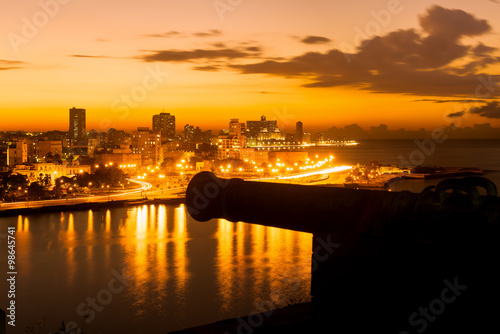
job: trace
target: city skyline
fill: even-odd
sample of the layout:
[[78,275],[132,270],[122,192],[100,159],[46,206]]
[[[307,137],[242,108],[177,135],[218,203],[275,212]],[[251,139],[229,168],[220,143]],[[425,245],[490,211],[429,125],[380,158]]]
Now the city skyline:
[[343,4],[320,1],[311,4],[304,1],[251,2],[222,0],[206,2],[130,1],[125,4],[112,1],[105,3],[43,0],[9,4],[11,13],[5,21],[5,38],[1,40],[0,72],[3,82],[10,82],[1,93],[2,131],[17,130],[42,131],[67,129],[67,109],[73,105],[87,109],[87,128],[105,132],[110,128],[131,131],[138,126],[149,126],[152,115],[164,112],[176,115],[177,132],[186,124],[193,124],[205,129],[220,129],[231,118],[251,120],[264,115],[277,120],[281,129],[292,132],[298,120],[304,122],[305,131],[316,132],[357,124],[365,130],[385,123],[390,129],[429,130],[454,124],[464,128],[487,123],[500,129],[500,108],[497,100],[499,75],[499,26],[495,19],[500,4],[486,0],[473,3],[463,1],[359,1]]
[[[303,129],[304,124],[301,120],[293,124],[289,124],[285,127],[279,124],[277,120],[270,120],[268,125],[272,131],[276,128],[282,132],[292,134],[297,132],[297,123],[300,123],[300,128],[302,133],[306,133],[314,137],[324,134],[332,139],[337,138],[356,139],[411,139],[424,138],[432,136],[433,131],[440,129],[445,133],[447,138],[458,139],[492,139],[500,137],[500,127],[492,127],[490,123],[473,124],[472,126],[461,126],[460,120],[456,125],[453,121],[448,125],[443,126],[430,129],[420,128],[414,130],[402,128],[390,128],[384,123],[364,128],[355,123],[349,124],[342,126],[332,126],[328,128],[323,128],[319,131],[306,125],[306,130]],[[187,127],[192,128],[191,131],[196,127],[199,131],[214,131],[213,136],[216,137],[217,132],[224,133],[230,131],[230,126],[229,119],[213,128],[202,128],[198,125],[188,121],[185,125],[180,124],[175,122],[175,116],[169,113],[161,112],[154,115],[151,122],[143,121],[128,128],[123,129],[110,127],[109,129],[100,131],[94,128],[88,128],[85,137],[95,132],[100,133],[109,133],[109,130],[124,131],[128,133],[132,133],[140,128],[148,128],[157,133],[162,133],[161,128],[154,129],[160,126],[158,123],[160,116],[165,115],[170,119],[175,127],[175,132],[171,124],[167,125],[170,135],[162,136],[163,139],[173,139],[183,137]],[[38,127],[31,131],[24,128],[9,130],[0,129],[0,133],[18,132],[19,131],[27,133],[42,133],[55,131],[67,134],[68,139],[72,140],[70,135],[71,131],[71,110],[83,110],[86,119],[86,109],[72,107],[70,110],[69,132],[67,123],[63,128],[43,130]],[[253,123],[260,123],[262,119],[266,120],[266,115],[262,115],[256,119],[243,119],[248,125],[247,131],[251,136],[253,133]]]

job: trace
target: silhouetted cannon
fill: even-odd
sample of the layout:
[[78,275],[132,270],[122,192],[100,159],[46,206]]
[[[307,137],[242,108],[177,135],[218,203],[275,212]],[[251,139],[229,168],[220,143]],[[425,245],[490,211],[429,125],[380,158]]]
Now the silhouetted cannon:
[[200,221],[220,218],[313,233],[312,284],[311,288],[314,324],[320,328],[328,325],[328,332],[351,333],[371,332],[396,333],[446,333],[467,328],[476,332],[488,328],[496,317],[498,306],[484,307],[489,298],[498,296],[498,277],[496,273],[500,216],[500,202],[495,185],[487,179],[475,177],[444,180],[435,187],[429,187],[420,193],[359,190],[320,186],[308,186],[247,181],[239,179],[221,179],[208,172],[201,172],[191,180],[186,193],[186,205],[191,217]]

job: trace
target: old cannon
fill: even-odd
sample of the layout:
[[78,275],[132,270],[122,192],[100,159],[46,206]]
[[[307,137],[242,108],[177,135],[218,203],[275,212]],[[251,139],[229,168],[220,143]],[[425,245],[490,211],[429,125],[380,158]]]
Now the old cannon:
[[200,222],[220,217],[235,222],[240,221],[312,233],[313,241],[311,275],[312,317],[311,330],[339,333],[453,333],[459,330],[474,333],[486,332],[496,322],[498,311],[498,234],[500,223],[500,202],[495,185],[487,179],[476,177],[444,180],[435,187],[429,187],[420,193],[364,190],[245,181],[241,179],[222,179],[209,172],[202,172],[193,177],[186,191],[186,204],[189,214]]

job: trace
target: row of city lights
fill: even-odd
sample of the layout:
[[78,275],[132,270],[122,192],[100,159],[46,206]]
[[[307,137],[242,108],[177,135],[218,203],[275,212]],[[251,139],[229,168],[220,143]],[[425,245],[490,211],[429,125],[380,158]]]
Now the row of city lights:
[[[331,163],[334,158],[331,154],[329,157],[317,162],[311,161],[308,157],[305,162],[306,166],[300,166],[298,167],[300,171],[304,171],[323,167],[327,163]],[[295,162],[293,167],[289,167],[284,163],[280,162],[278,158],[275,164],[269,163],[267,166],[272,173],[277,173],[281,171],[280,167],[284,169],[288,172],[293,172],[299,164]],[[225,169],[224,166],[220,166],[221,172],[229,172],[232,166],[228,164]],[[253,167],[256,172],[264,172],[264,168],[260,168],[256,166]],[[243,171],[243,169],[239,167],[238,171]],[[255,166],[255,161],[250,162]],[[248,163],[248,158],[244,160]],[[318,158],[317,154],[315,158]]]

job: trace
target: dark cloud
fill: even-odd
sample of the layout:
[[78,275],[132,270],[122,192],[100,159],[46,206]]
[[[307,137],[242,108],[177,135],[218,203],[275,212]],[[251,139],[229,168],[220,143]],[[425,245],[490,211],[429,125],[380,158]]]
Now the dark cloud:
[[17,61],[5,60],[0,59],[0,71],[6,70],[21,69],[24,67],[25,63],[21,61]]
[[[264,74],[289,78],[298,77],[308,80],[303,86],[312,88],[319,87],[351,86],[381,93],[398,93],[431,96],[450,96],[473,95],[479,83],[477,71],[489,64],[498,63],[500,59],[490,55],[494,48],[481,44],[471,47],[461,43],[462,37],[479,36],[492,30],[487,22],[463,11],[433,6],[420,18],[421,30],[410,29],[394,31],[383,36],[376,36],[365,42],[352,54],[345,54],[336,48],[323,53],[310,52],[281,61],[277,60],[266,60],[258,63],[230,65],[233,69],[245,74]],[[456,60],[470,59],[465,66],[459,67],[453,66]],[[500,75],[493,75],[492,80],[496,82],[500,80]]]
[[222,58],[229,59],[233,59],[249,57],[256,54],[247,50],[243,50],[227,48],[222,49],[198,49],[186,51],[182,50],[165,50],[151,51],[154,53],[140,58],[147,62],[161,61],[166,62],[183,62],[201,59],[217,59]]
[[460,117],[464,115],[466,113],[463,111],[458,111],[460,112],[456,112],[448,114],[447,117],[452,118]]
[[217,48],[226,48],[226,44],[221,42],[215,42],[217,43],[213,43],[212,45]]
[[500,57],[478,57],[478,59],[470,62],[463,66],[459,68],[453,69],[453,72],[459,74],[459,75],[471,73],[474,73],[484,68],[488,65],[498,63],[500,62]]
[[209,65],[207,66],[197,66],[193,67],[194,70],[203,71],[219,71],[221,67],[213,65]]
[[198,37],[210,37],[219,36],[223,33],[221,31],[216,29],[212,29],[207,32],[199,32],[193,33],[193,36]]
[[489,118],[499,119],[500,117],[500,103],[497,101],[492,101],[480,107],[470,109],[470,113],[472,114],[476,114],[482,117]]
[[86,55],[79,54],[75,55],[70,55],[70,57],[81,58],[113,58],[113,57],[98,55],[100,56],[90,55]]
[[[403,139],[428,138],[432,136],[432,132],[422,128],[418,130],[410,130],[402,128],[395,130],[389,129],[385,124],[381,124],[378,126],[373,126],[367,131],[356,124],[353,124],[342,127],[332,127],[322,133],[331,139],[335,139],[344,137],[356,140],[361,139]],[[475,124],[471,127],[466,127],[462,128],[458,127],[452,123],[448,126],[442,128],[446,136],[445,138],[471,138],[493,138],[495,139],[500,138],[500,128],[493,128],[490,123],[479,124]]]
[[245,49],[246,51],[255,52],[260,52],[261,50],[261,48],[256,46],[252,46],[250,47],[246,47]]
[[222,35],[222,31],[215,29],[211,29],[211,30],[204,32],[199,32],[189,33],[172,30],[173,31],[168,31],[163,33],[149,34],[143,35],[144,37],[163,38],[186,38],[190,36],[200,37],[202,38],[209,37],[213,37]]
[[483,56],[488,55],[492,52],[497,50],[497,48],[484,45],[483,43],[480,43],[472,49],[473,53],[477,56]]
[[491,29],[491,27],[486,20],[478,19],[463,10],[448,9],[435,5],[428,10],[426,15],[420,17],[420,24],[424,31],[431,35],[428,37],[445,36],[456,39],[462,36],[474,36],[483,34]]
[[[205,49],[183,50],[161,50],[147,51],[152,53],[151,54],[138,57],[146,62],[162,61],[163,62],[188,62],[200,60],[212,61],[221,60],[230,60],[246,58],[255,58],[261,54],[261,48],[257,46],[241,46],[232,48],[228,47],[221,43],[220,47]],[[212,64],[204,64],[204,66],[214,65]]]
[[468,99],[470,100],[464,99],[448,99],[444,100],[440,99],[421,99],[419,100],[415,100],[412,102],[424,102],[443,103],[479,103],[486,102],[486,100],[474,99]]
[[168,31],[168,32],[157,34],[148,34],[143,36],[147,37],[164,38],[178,37],[180,37],[184,36],[184,34],[178,31]]
[[308,36],[301,39],[302,44],[303,43],[308,44],[324,44],[330,42],[331,40],[325,37],[319,36]]

